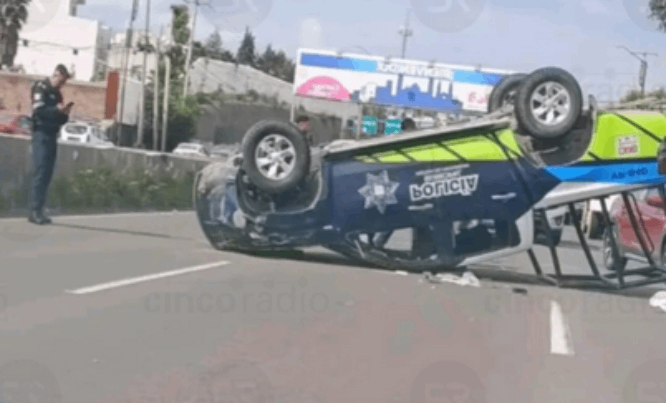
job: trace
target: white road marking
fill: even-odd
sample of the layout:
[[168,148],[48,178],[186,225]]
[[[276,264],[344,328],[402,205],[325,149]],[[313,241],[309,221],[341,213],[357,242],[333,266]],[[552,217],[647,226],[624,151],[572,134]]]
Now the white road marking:
[[[54,220],[73,219],[87,219],[110,218],[126,218],[148,216],[180,215],[189,214],[195,214],[194,210],[188,211],[157,212],[146,212],[124,213],[113,213],[90,215],[73,215],[51,216]],[[0,223],[4,222],[27,221],[27,217],[14,217],[10,218],[0,218]]]
[[570,328],[567,321],[562,312],[561,306],[555,301],[551,301],[550,330],[551,328],[551,354],[564,355],[571,356],[575,355],[573,347],[573,343]]
[[138,277],[125,279],[86,287],[73,290],[66,290],[65,292],[69,294],[81,295],[93,293],[135,284],[143,282],[165,278],[200,271],[206,270],[229,264],[228,260],[191,267],[165,272],[159,273]]

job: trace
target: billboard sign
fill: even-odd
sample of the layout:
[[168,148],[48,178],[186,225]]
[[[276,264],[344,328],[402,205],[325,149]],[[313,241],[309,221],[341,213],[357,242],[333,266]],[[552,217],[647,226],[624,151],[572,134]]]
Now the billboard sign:
[[461,112],[465,111],[486,112],[489,94],[496,83],[504,76],[514,72],[504,70],[478,69],[470,66],[450,65],[420,61],[388,58],[364,55],[344,54],[328,51],[299,49],[294,84],[294,92],[297,96],[308,97],[344,102],[371,103],[389,106],[433,110],[445,112]]

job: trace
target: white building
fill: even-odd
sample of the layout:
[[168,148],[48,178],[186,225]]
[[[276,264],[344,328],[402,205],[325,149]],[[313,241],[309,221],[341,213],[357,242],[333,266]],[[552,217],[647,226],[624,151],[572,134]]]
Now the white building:
[[61,2],[57,13],[47,24],[37,28],[31,25],[30,16],[24,28],[19,34],[19,42],[14,65],[21,65],[27,74],[42,75],[50,75],[56,65],[61,63],[66,65],[76,80],[87,81],[92,81],[104,67],[105,61],[100,60],[108,46],[110,29],[103,26],[97,21],[75,17],[77,4],[83,4],[81,0],[66,0]]
[[[140,80],[144,59],[145,52],[138,50],[139,44],[144,44],[146,40],[146,35],[145,31],[135,30],[132,35],[131,48],[129,51],[129,61],[127,65],[130,73],[130,76]],[[126,32],[121,32],[114,35],[110,42],[110,48],[107,61],[109,69],[122,70],[127,55],[126,40]],[[147,74],[146,81],[150,78],[151,72],[155,70],[157,58],[157,53],[154,51],[146,53],[146,62]],[[159,35],[148,32],[148,41],[156,51]],[[162,47],[169,44],[170,37],[164,34],[161,39]]]

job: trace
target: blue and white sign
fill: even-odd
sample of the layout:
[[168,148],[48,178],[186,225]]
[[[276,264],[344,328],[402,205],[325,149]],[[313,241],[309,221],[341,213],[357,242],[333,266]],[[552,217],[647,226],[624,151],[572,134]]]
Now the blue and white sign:
[[298,53],[294,91],[296,95],[345,102],[373,103],[390,106],[443,111],[467,111],[486,112],[488,97],[495,84],[504,76],[514,72],[494,69],[477,69],[471,66],[449,65],[410,60],[385,58],[365,55],[343,54],[327,51],[300,49]]

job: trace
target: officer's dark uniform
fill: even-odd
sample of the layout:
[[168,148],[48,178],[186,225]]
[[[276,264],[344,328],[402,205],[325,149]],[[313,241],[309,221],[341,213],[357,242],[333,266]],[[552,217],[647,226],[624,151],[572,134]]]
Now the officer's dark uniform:
[[32,88],[32,116],[33,122],[32,149],[34,174],[31,189],[31,203],[30,208],[32,212],[36,212],[41,215],[46,201],[47,193],[53,172],[57,153],[57,140],[60,129],[69,119],[68,115],[58,109],[58,105],[64,101],[59,89],[53,87],[49,78],[36,82]]

